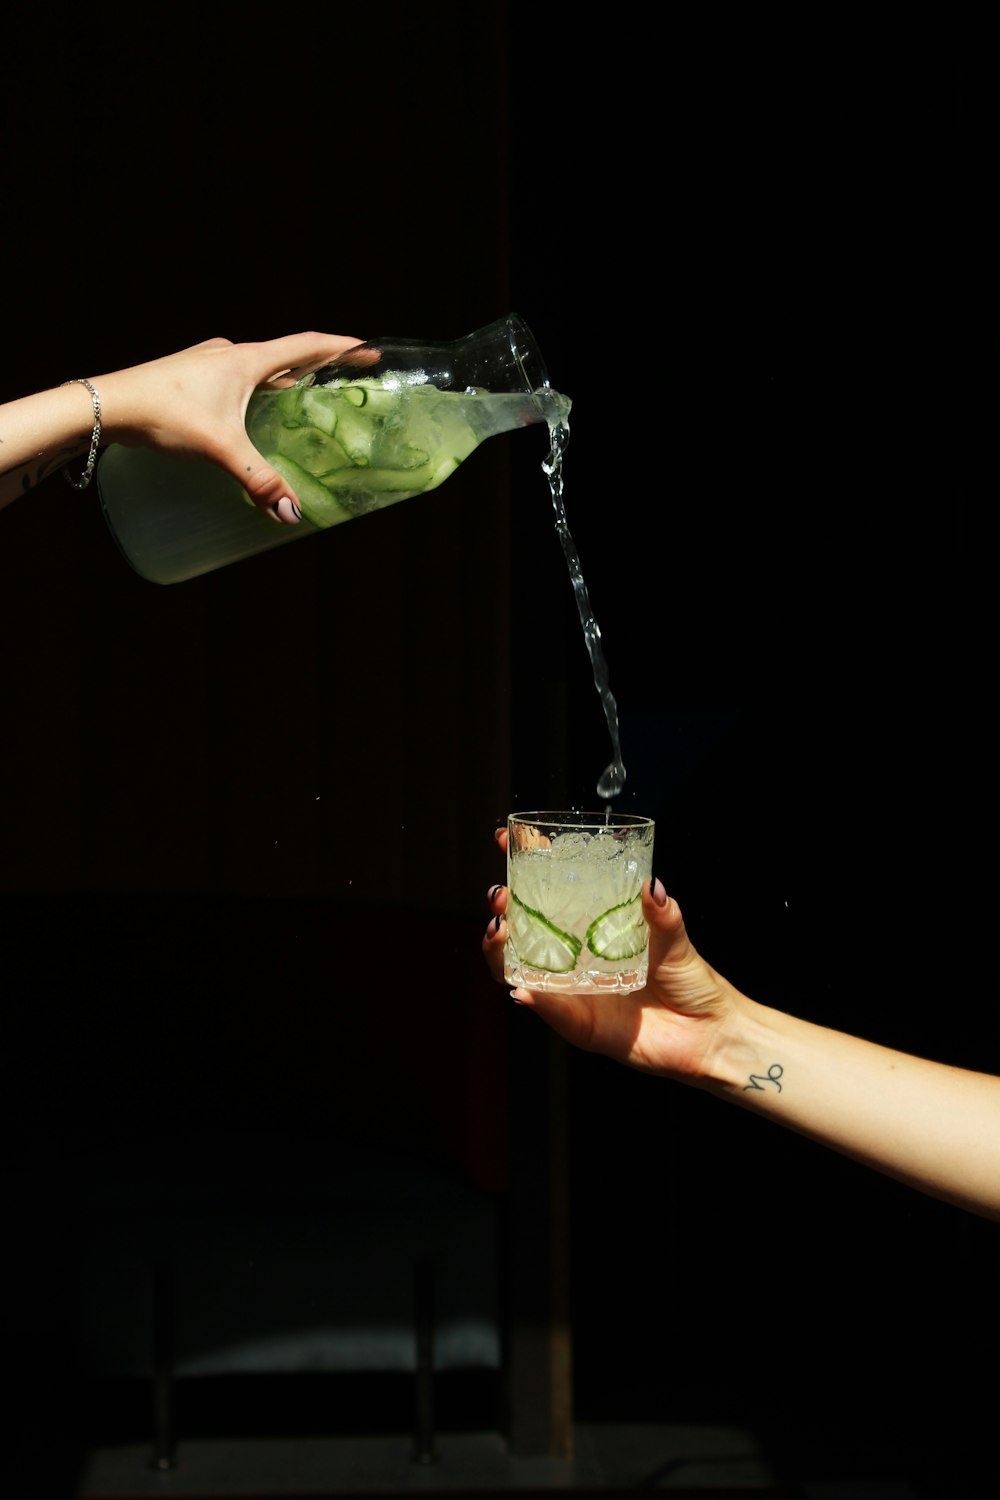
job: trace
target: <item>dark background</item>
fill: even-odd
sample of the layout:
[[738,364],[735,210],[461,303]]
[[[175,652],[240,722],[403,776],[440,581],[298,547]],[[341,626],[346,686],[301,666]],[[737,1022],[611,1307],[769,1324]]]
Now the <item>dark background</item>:
[[[657,817],[657,872],[682,903],[696,944],[754,997],[890,1045],[993,1072],[998,1054],[976,854],[987,858],[982,576],[968,473],[983,266],[976,38],[946,30],[751,21],[585,21],[521,7],[427,4],[332,12],[268,34],[236,10],[133,30],[96,16],[12,30],[18,73],[4,93],[3,399],[79,374],[93,375],[218,334],[252,340],[306,328],[453,338],[516,308],[537,334],[553,383],[573,399],[565,497],[621,712],[626,807]],[[162,591],[132,575],[111,546],[96,505],[54,477],[1,515],[0,594],[5,640],[0,869],[10,1050],[7,1143],[17,1180],[50,1173],[49,1214],[72,1237],[72,1157],[64,1144],[219,1126],[405,1141],[504,1190],[507,1110],[527,1107],[518,1058],[548,1043],[479,973],[486,886],[501,877],[491,833],[511,805],[588,801],[610,754],[532,432],[492,440],[437,493],[331,535]],[[581,1415],[752,1419],[792,1472],[814,1428],[852,1442],[977,1454],[986,1402],[975,1351],[993,1337],[995,1229],[709,1100],[574,1053],[568,1065],[572,1298],[577,1410]]]

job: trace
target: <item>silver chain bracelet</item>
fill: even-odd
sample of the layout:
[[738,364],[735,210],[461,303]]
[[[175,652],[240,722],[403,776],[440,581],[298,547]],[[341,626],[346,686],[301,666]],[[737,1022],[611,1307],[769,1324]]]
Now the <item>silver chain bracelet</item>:
[[90,393],[94,415],[94,422],[89,453],[84,470],[79,479],[74,479],[68,468],[64,468],[63,473],[68,482],[77,490],[83,490],[87,488],[92,478],[102,432],[100,397],[93,384],[87,378],[75,378],[62,383],[64,386],[75,383],[83,384]]

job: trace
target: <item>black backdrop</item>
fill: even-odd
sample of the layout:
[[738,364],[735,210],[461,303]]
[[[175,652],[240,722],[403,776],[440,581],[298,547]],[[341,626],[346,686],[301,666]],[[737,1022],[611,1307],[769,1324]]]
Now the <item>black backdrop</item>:
[[[14,27],[15,80],[2,97],[7,209],[3,252],[5,397],[216,335],[262,338],[304,327],[454,337],[515,307],[536,331],[554,383],[574,399],[565,495],[621,710],[626,806],[657,815],[657,871],[684,906],[695,941],[741,987],[813,1019],[966,1066],[996,1068],[983,907],[969,871],[986,804],[979,754],[986,663],[962,433],[982,276],[974,38],[742,23],[589,26],[514,7],[432,4],[309,19],[308,34],[264,34],[239,11],[137,32],[83,16],[47,38]],[[87,989],[77,939],[97,901],[243,902],[285,930],[303,982],[330,990],[319,937],[297,951],[296,914],[334,902],[479,944],[483,891],[498,872],[489,831],[512,803],[587,802],[609,750],[531,433],[484,449],[433,499],[170,591],[134,579],[110,546],[95,506],[54,478],[0,517],[6,646],[1,881],[12,914],[5,940],[18,1042],[30,1056],[12,1114],[25,1138],[44,1131],[77,1060],[60,1052],[60,1026]],[[585,1415],[751,1415],[794,1469],[793,1432],[978,1453],[984,1404],[973,1352],[992,1331],[994,1229],[713,1102],[576,1055],[569,1059],[573,1299],[578,1411]],[[414,934],[396,959],[423,997],[426,1057],[452,1056],[458,1018],[420,963]],[[103,1077],[89,1052],[91,1106],[122,1101],[120,1048]],[[368,1086],[356,1051],[339,1060],[333,1021],[329,1067],[352,1101]],[[128,1044],[156,1050],[137,1019]]]

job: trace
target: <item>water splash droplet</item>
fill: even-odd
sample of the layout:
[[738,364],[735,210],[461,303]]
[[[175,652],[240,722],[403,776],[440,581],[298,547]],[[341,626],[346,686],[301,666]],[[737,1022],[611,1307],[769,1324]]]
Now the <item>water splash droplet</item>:
[[613,762],[606,767],[597,784],[597,794],[601,799],[609,801],[620,794],[625,780],[625,769],[620,760]]

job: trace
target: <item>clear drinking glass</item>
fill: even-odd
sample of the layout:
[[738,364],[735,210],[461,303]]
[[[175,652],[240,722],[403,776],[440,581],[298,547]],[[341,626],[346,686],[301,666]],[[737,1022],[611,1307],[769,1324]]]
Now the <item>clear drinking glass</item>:
[[395,337],[368,339],[286,389],[262,387],[250,398],[245,425],[256,448],[289,481],[301,503],[304,519],[296,526],[280,526],[253,505],[237,481],[216,466],[144,449],[110,445],[97,466],[97,487],[107,524],[127,560],[140,575],[159,584],[185,580],[437,488],[487,437],[519,427],[565,419],[571,403],[552,389],[537,343],[523,319],[513,314],[457,340],[441,343]]
[[641,908],[641,887],[651,878],[654,829],[652,818],[608,811],[595,812],[532,811],[508,816],[507,878],[508,896],[504,975],[507,982],[530,989],[579,993],[626,993],[642,987],[647,977],[648,930]]

